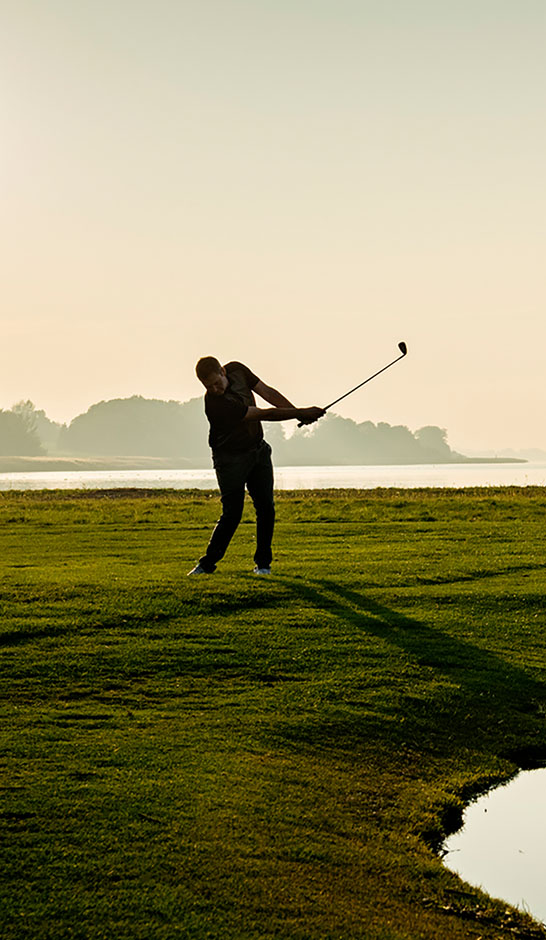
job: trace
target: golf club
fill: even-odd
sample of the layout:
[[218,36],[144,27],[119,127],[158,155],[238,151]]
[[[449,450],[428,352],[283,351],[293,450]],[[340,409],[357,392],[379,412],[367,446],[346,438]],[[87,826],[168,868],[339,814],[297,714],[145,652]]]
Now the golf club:
[[[401,341],[398,345],[401,355],[356,386],[326,406],[324,410],[328,410],[334,405],[350,395],[386,370],[399,361],[407,355],[407,346],[405,342]],[[302,427],[304,422],[298,423],[298,427]]]

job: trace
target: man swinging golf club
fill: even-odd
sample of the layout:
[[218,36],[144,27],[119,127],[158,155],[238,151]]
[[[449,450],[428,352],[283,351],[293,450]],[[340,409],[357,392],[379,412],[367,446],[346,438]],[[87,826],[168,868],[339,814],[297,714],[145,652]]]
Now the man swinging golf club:
[[[215,357],[203,357],[196,364],[196,375],[206,389],[205,410],[210,426],[209,441],[222,501],[222,514],[213,532],[205,554],[188,575],[210,574],[224,555],[241,519],[246,487],[252,499],[256,513],[257,535],[254,574],[268,576],[271,572],[271,547],[275,515],[273,489],[273,471],[270,446],[264,439],[261,421],[282,421],[295,419],[304,424],[312,424],[326,413],[324,408],[297,408],[275,389],[267,385],[242,363],[233,360],[223,367]],[[257,408],[254,393],[274,407],[268,408]]]

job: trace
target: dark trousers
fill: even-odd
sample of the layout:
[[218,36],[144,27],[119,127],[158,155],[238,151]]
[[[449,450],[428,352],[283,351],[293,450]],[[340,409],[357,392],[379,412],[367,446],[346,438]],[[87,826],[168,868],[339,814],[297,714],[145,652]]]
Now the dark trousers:
[[273,491],[273,470],[271,458],[271,447],[263,440],[258,447],[247,453],[228,455],[214,458],[214,464],[222,501],[222,514],[214,530],[205,554],[200,560],[201,566],[208,572],[214,571],[217,563],[224,555],[241,519],[245,496],[245,485],[251,497],[256,511],[256,523],[257,543],[254,561],[258,567],[270,567],[272,558],[271,547],[275,515]]

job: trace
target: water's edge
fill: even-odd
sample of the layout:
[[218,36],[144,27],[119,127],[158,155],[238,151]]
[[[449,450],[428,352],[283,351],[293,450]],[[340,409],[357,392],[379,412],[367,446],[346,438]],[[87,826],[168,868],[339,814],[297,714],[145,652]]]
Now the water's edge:
[[[546,462],[515,463],[494,463],[432,464],[336,466],[275,466],[275,485],[277,489],[333,489],[414,488],[452,488],[504,486],[546,486]],[[213,469],[170,469],[153,464],[138,470],[121,467],[115,470],[73,468],[68,470],[45,469],[29,471],[20,470],[0,473],[0,490],[115,488],[123,487],[177,489],[217,489],[216,477]]]
[[543,872],[546,859],[546,819],[542,810],[546,794],[546,760],[540,759],[531,765],[525,761],[513,773],[479,782],[452,803],[447,804],[442,818],[443,838],[428,842],[441,859],[445,867],[469,885],[531,917],[542,927],[546,926],[546,898],[544,894],[542,879],[537,884],[536,871]]

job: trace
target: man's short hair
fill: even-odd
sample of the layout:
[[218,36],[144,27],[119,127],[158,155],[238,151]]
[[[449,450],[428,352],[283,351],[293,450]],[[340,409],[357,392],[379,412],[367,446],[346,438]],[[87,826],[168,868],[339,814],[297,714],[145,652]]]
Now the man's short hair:
[[200,381],[204,381],[209,376],[213,374],[221,374],[222,368],[221,363],[214,357],[209,356],[200,358],[196,365],[196,374]]

